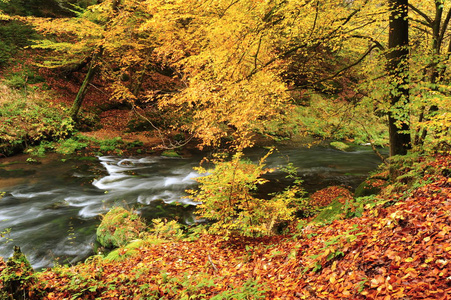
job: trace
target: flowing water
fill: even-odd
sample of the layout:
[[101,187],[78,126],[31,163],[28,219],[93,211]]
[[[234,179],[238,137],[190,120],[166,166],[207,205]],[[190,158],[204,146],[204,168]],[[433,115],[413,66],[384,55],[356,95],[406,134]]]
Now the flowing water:
[[[79,158],[62,161],[60,156],[50,155],[38,164],[28,164],[17,157],[0,160],[0,192],[5,192],[0,202],[0,232],[10,227],[11,233],[0,241],[0,256],[9,257],[12,252],[13,245],[19,245],[35,268],[50,267],[54,262],[65,263],[75,263],[93,254],[96,227],[100,222],[100,215],[105,213],[115,204],[135,209],[148,219],[154,218],[175,217],[186,224],[195,221],[192,213],[196,203],[186,198],[182,198],[186,189],[195,186],[195,177],[199,176],[192,168],[198,164],[202,157],[196,156],[185,158],[146,157],[120,157],[106,156],[91,158]],[[375,169],[380,162],[370,149],[363,147],[357,151],[347,153],[320,147],[309,149],[285,149],[281,152],[272,155],[268,160],[268,167],[276,167],[291,162],[298,168],[298,174],[303,178],[306,190],[313,191],[319,188],[339,184],[355,187],[371,171]],[[264,150],[253,150],[248,155],[255,159],[264,154]],[[271,173],[270,179],[276,181],[283,178],[283,173]],[[185,205],[172,205],[178,202]]]

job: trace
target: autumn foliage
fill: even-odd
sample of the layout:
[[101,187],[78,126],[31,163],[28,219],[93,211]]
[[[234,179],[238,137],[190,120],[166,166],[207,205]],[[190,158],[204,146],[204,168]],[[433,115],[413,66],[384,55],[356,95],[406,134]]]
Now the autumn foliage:
[[294,184],[283,191],[272,195],[270,199],[262,199],[255,195],[259,187],[269,181],[262,176],[275,170],[265,167],[265,160],[273,151],[269,151],[257,164],[243,158],[243,153],[236,153],[229,161],[219,157],[215,160],[215,168],[208,170],[197,168],[198,172],[204,175],[195,179],[199,182],[199,189],[189,191],[195,201],[201,203],[198,207],[197,213],[203,218],[216,221],[209,228],[209,233],[220,234],[228,237],[232,234],[239,234],[252,237],[274,234],[274,228],[282,222],[293,220],[295,212],[300,209],[304,192],[298,183]]
[[341,203],[344,204],[353,197],[351,193],[348,188],[337,186],[332,186],[327,188],[320,190],[314,193],[310,197],[310,201],[311,205],[321,207],[325,206],[329,204],[333,201],[336,200]]
[[[389,198],[374,198],[382,205],[369,205],[361,217],[337,220],[326,226],[309,225],[288,235],[256,238],[234,237],[228,240],[198,231],[199,237],[194,240],[183,238],[154,239],[134,247],[119,247],[119,260],[106,260],[100,256],[95,256],[76,266],[68,267],[57,267],[35,274],[35,283],[29,287],[31,299],[240,299],[327,299],[447,299],[451,291],[451,227],[450,219],[451,201],[450,157],[443,155],[430,164],[437,171],[425,175],[419,185],[410,192],[395,194]],[[133,250],[132,256],[126,254]]]

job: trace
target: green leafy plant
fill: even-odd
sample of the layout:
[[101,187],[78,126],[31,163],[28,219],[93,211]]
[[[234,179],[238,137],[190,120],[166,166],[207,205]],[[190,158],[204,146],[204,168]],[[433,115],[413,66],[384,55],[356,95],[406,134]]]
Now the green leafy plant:
[[176,221],[174,220],[169,221],[160,219],[153,219],[152,222],[153,227],[149,228],[149,232],[157,238],[164,239],[181,239],[184,234],[183,235],[182,225]]
[[4,269],[0,273],[0,287],[2,287],[0,296],[6,296],[5,300],[6,299],[25,299],[21,296],[27,293],[28,287],[32,284],[33,280],[33,274],[34,272],[28,260],[24,254],[23,254],[18,246],[14,246],[14,251],[13,255],[8,260]]
[[58,153],[67,155],[72,154],[78,150],[84,149],[88,146],[88,142],[81,137],[83,136],[77,135],[76,135],[71,138],[64,140],[60,140],[59,144],[56,147],[55,151]]
[[227,161],[224,156],[218,155],[214,162],[214,169],[206,170],[200,167],[196,171],[207,175],[196,179],[200,185],[198,190],[188,190],[196,202],[202,202],[197,213],[202,217],[216,222],[209,227],[209,233],[222,234],[227,238],[231,234],[237,233],[247,236],[259,236],[272,234],[276,225],[294,219],[294,212],[298,209],[297,205],[300,200],[300,195],[304,191],[297,183],[280,193],[272,194],[270,199],[264,199],[258,198],[254,195],[258,187],[268,181],[261,176],[274,170],[265,167],[264,161],[273,151],[269,151],[257,164],[243,158],[243,153],[239,152],[233,156],[231,160]]
[[265,287],[259,283],[258,280],[248,279],[243,285],[228,291],[225,291],[211,298],[215,300],[238,299],[266,299],[266,295],[267,291],[263,288]]
[[320,249],[320,253],[316,255],[312,255],[310,258],[311,262],[303,269],[303,273],[311,270],[314,272],[321,270],[325,264],[330,263],[335,260],[344,256],[343,248],[346,246],[347,247],[355,241],[360,236],[366,234],[359,231],[358,225],[354,225],[352,229],[346,231],[341,234],[330,237],[328,240],[324,241],[324,247]]
[[117,152],[115,153],[120,154],[123,152],[119,149],[123,146],[124,146],[124,142],[121,137],[115,137],[115,138],[103,140],[99,141],[99,146],[100,146],[99,150],[102,152]]

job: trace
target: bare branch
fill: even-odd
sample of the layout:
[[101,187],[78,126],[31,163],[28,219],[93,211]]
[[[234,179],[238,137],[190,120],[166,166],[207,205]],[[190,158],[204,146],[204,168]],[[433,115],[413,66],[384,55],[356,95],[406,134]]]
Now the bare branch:
[[421,16],[425,19],[426,23],[423,23],[426,25],[430,27],[432,27],[433,20],[426,14],[410,3],[407,5],[416,13]]
[[[375,48],[380,48],[376,45],[372,45],[360,58],[351,64],[347,66],[344,67],[330,76],[319,80],[311,84],[314,85],[333,79],[345,71],[357,65],[365,59],[365,57],[369,55]],[[306,86],[300,86],[302,87],[298,87],[288,90],[295,90]]]
[[353,38],[366,39],[374,43],[374,47],[375,46],[382,51],[385,51],[385,47],[378,41],[372,37],[371,36],[355,35],[350,36]]
[[451,9],[450,9],[447,14],[444,22],[442,26],[441,31],[439,36],[439,40],[442,42],[444,38],[445,33],[448,27],[451,17]]

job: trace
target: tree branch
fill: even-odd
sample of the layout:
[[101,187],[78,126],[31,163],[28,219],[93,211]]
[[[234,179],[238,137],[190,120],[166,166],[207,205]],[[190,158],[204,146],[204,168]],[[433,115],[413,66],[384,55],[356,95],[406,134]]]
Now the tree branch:
[[444,22],[442,26],[441,31],[439,37],[440,41],[443,41],[445,33],[449,24],[451,17],[451,9],[450,9],[447,14]]
[[[330,76],[319,80],[311,84],[311,85],[315,85],[329,80],[333,79],[345,71],[357,65],[365,59],[365,57],[369,55],[373,49],[378,48],[380,48],[376,45],[372,45],[360,58],[353,63],[349,65],[344,67]],[[295,90],[301,88],[306,86],[301,86],[288,90]]]
[[374,47],[375,46],[382,51],[384,51],[386,50],[384,46],[378,41],[372,37],[371,36],[355,35],[353,35],[349,36],[353,38],[366,39],[374,43]]
[[410,18],[411,21],[415,23],[421,24],[429,28],[432,28],[432,25],[424,21],[416,19]]
[[421,16],[426,20],[426,23],[422,23],[430,27],[432,27],[433,20],[426,14],[410,3],[408,5],[409,9],[410,8],[416,13]]
[[338,26],[328,34],[326,39],[326,37],[319,39],[313,43],[305,43],[292,48],[281,54],[271,59],[267,62],[257,69],[253,69],[246,78],[248,79],[250,78],[261,69],[262,69],[270,65],[279,59],[285,58],[300,49],[308,46],[309,45],[316,47],[323,43],[327,38],[331,39],[334,35],[336,33],[345,25],[359,12],[360,12],[363,7],[365,7],[369,0],[366,0],[360,8],[354,10],[345,18],[339,19],[344,21]]

